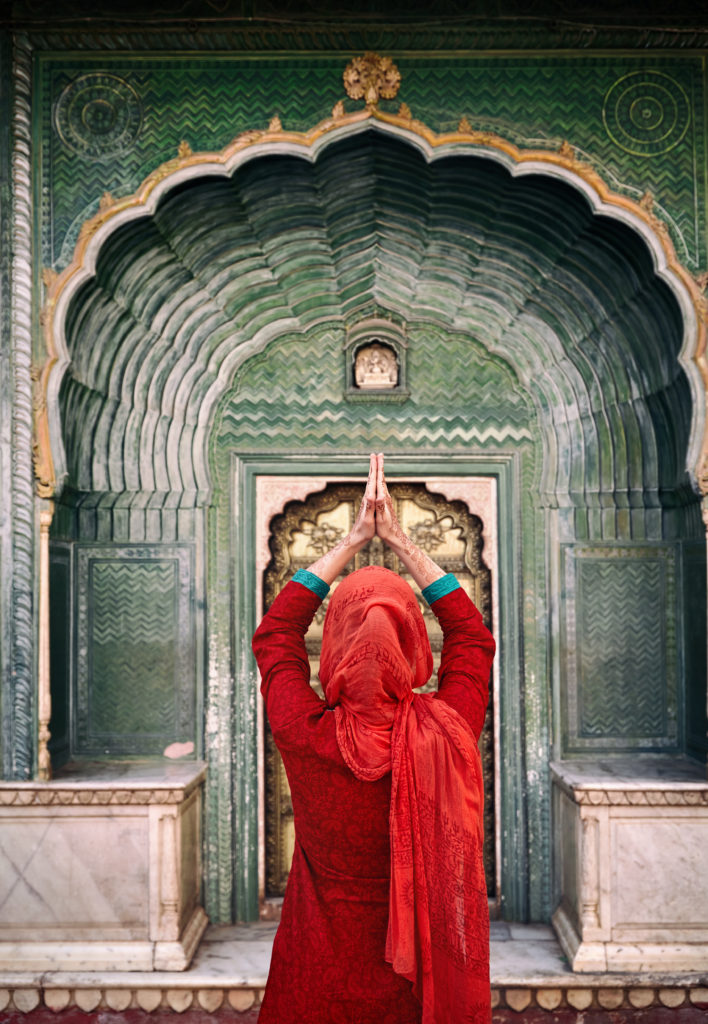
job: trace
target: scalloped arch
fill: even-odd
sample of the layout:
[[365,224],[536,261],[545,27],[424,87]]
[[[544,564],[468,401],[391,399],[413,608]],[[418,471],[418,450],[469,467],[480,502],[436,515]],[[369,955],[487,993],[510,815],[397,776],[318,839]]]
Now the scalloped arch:
[[369,109],[321,123],[309,133],[246,132],[220,153],[194,153],[172,160],[151,174],[133,196],[106,203],[81,230],[73,261],[49,286],[43,318],[47,350],[37,422],[37,475],[41,493],[53,495],[68,475],[77,488],[94,491],[181,491],[200,501],[209,490],[206,449],[214,411],[241,363],[275,339],[328,321],[345,325],[377,306],[405,318],[470,333],[511,365],[536,404],[545,455],[542,490],[548,502],[571,505],[620,494],[619,504],[658,505],[660,491],[680,487],[686,471],[705,488],[705,303],[693,279],[677,260],[666,231],[648,210],[610,192],[598,176],[567,153],[521,151],[502,139],[472,131],[435,135],[419,122]]

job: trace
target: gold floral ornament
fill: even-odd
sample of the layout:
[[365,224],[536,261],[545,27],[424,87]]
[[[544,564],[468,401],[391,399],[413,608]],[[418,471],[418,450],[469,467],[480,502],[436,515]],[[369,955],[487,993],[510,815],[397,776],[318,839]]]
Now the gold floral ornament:
[[309,536],[308,549],[319,555],[325,554],[341,537],[343,533],[342,529],[330,523],[324,522],[317,525],[305,522],[302,526],[302,532]]
[[442,523],[437,521],[424,520],[411,525],[408,531],[410,536],[414,543],[427,552],[431,552],[445,543],[445,534],[449,531],[449,527],[443,527]]
[[394,99],[400,86],[401,75],[391,58],[381,57],[377,53],[368,52],[362,57],[355,58],[346,68],[343,74],[344,85],[348,96],[356,100],[364,98],[367,106],[376,106],[380,99]]

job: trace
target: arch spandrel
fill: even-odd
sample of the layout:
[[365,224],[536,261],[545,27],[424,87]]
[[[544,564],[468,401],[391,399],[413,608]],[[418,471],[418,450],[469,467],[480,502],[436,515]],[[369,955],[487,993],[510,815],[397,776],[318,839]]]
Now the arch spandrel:
[[[127,489],[168,487],[203,493],[208,488],[203,455],[212,414],[240,363],[283,333],[328,319],[346,323],[375,301],[399,314],[411,306],[412,280],[417,286],[415,317],[473,332],[498,356],[510,361],[524,384],[534,391],[539,415],[551,415],[558,449],[568,442],[580,458],[589,444],[606,453],[597,479],[607,480],[607,460],[616,458],[621,474],[624,414],[598,411],[597,394],[627,410],[656,388],[638,372],[645,358],[641,302],[646,298],[648,273],[651,297],[656,300],[655,279],[662,280],[681,313],[680,338],[677,336],[674,366],[681,363],[694,404],[685,465],[705,490],[705,301],[696,283],[677,259],[667,232],[649,209],[612,193],[592,169],[576,161],[568,146],[557,153],[522,150],[491,134],[463,130],[439,136],[409,117],[384,113],[375,107],[326,120],[306,134],[276,128],[243,134],[221,153],[184,153],[148,177],[134,196],[103,203],[100,212],[83,226],[71,265],[50,283],[43,315],[48,357],[39,382],[36,470],[41,493],[54,494],[66,473],[58,390],[69,362],[70,310],[79,302],[79,292],[94,288],[95,310],[82,309],[81,316],[95,318],[105,309],[97,292],[103,282],[102,262],[116,232],[137,230],[162,245],[163,231],[191,255],[175,270],[168,253],[158,271],[162,287],[140,296],[141,266],[126,271],[124,296],[138,300],[128,314],[127,335],[140,324],[152,343],[131,364],[127,349],[118,355],[123,404],[129,404],[101,436],[114,435],[123,422],[143,417],[130,448],[137,453],[141,469],[133,479],[123,478]],[[188,230],[169,236],[169,217],[178,216],[179,197],[221,181],[233,192],[234,173],[249,179],[248,166],[264,158],[274,167],[282,157],[314,168],[310,180],[320,184],[338,166],[332,180],[341,184],[346,171],[337,147],[379,144],[378,167],[394,167],[393,145],[398,153],[417,154],[417,168],[427,168],[427,201],[422,216],[405,189],[399,203],[384,174],[379,191],[390,202],[393,216],[385,227],[364,217],[348,239],[345,228],[366,208],[366,189],[352,189],[327,209],[327,217],[314,233],[297,234],[294,220],[286,224],[291,237],[285,239],[274,220],[250,218],[237,239],[226,234],[213,266],[205,255],[209,240],[190,246]],[[466,217],[459,159],[472,157],[517,202],[474,222],[477,233],[450,237],[450,219]],[[623,263],[627,285],[621,310],[612,303],[617,293],[600,300],[604,245],[622,263],[621,253],[606,238],[623,231],[637,238],[638,266]],[[550,223],[541,250],[533,247],[534,210],[523,206],[531,189],[541,209],[551,209],[553,181],[571,197],[568,219]],[[457,204],[438,199],[429,183],[449,165],[461,181]],[[593,369],[584,355],[574,356],[579,331],[584,344],[595,335],[597,348]],[[106,362],[96,375],[116,391],[115,367],[106,353],[93,354]],[[294,214],[311,210],[314,192],[304,187],[297,194]],[[368,243],[377,256],[367,275],[356,275]],[[114,486],[122,474],[99,470],[90,483]],[[412,260],[415,239],[430,240],[421,257]],[[480,248],[489,243],[486,265],[475,277]],[[242,204],[258,200],[258,187],[235,197]],[[634,409],[639,434],[652,415]],[[246,236],[258,236],[257,259],[245,243]],[[316,294],[301,287],[313,275],[320,283]],[[297,257],[309,245],[311,263],[298,265]],[[120,277],[120,258],[110,268],[113,281]],[[243,276],[229,274],[235,256]],[[670,388],[669,367],[658,384]],[[593,436],[611,431],[612,442]],[[559,308],[561,322],[548,329]],[[562,262],[573,245],[574,261]],[[579,490],[570,478],[561,486]],[[494,166],[506,170],[505,184]]]

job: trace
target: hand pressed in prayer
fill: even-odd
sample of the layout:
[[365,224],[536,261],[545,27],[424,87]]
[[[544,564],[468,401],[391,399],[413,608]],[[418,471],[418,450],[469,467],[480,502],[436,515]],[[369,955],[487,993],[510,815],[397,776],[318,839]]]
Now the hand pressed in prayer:
[[377,457],[373,452],[370,457],[369,475],[366,488],[355,523],[348,535],[338,542],[336,546],[308,567],[309,571],[323,579],[326,583],[331,584],[354,556],[375,534],[376,529],[375,522]]
[[394,552],[404,564],[421,590],[445,574],[444,570],[439,566],[409,538],[402,528],[397,518],[392,500],[386,484],[384,473],[384,453],[378,453],[376,457],[376,533]]
[[384,453],[379,453],[375,456],[376,464],[376,484],[375,497],[376,501],[375,524],[375,532],[384,542],[391,544],[396,542],[401,543],[407,539],[406,535],[402,529],[396,515],[392,499],[388,490],[384,474]]
[[364,496],[361,502],[356,520],[348,537],[351,544],[358,545],[360,541],[365,544],[374,537],[376,531],[375,514],[377,490],[377,464],[378,456],[372,452],[370,456],[369,474]]

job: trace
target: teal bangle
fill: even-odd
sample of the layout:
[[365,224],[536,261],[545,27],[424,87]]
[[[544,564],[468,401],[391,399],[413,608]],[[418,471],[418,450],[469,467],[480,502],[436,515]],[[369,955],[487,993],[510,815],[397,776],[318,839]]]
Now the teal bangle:
[[330,589],[329,585],[317,575],[312,573],[307,570],[299,569],[293,576],[292,581],[301,584],[311,591],[316,594],[322,599],[326,597]]
[[422,596],[430,606],[440,598],[461,587],[453,573],[448,573],[443,576],[426,587],[422,591]]

